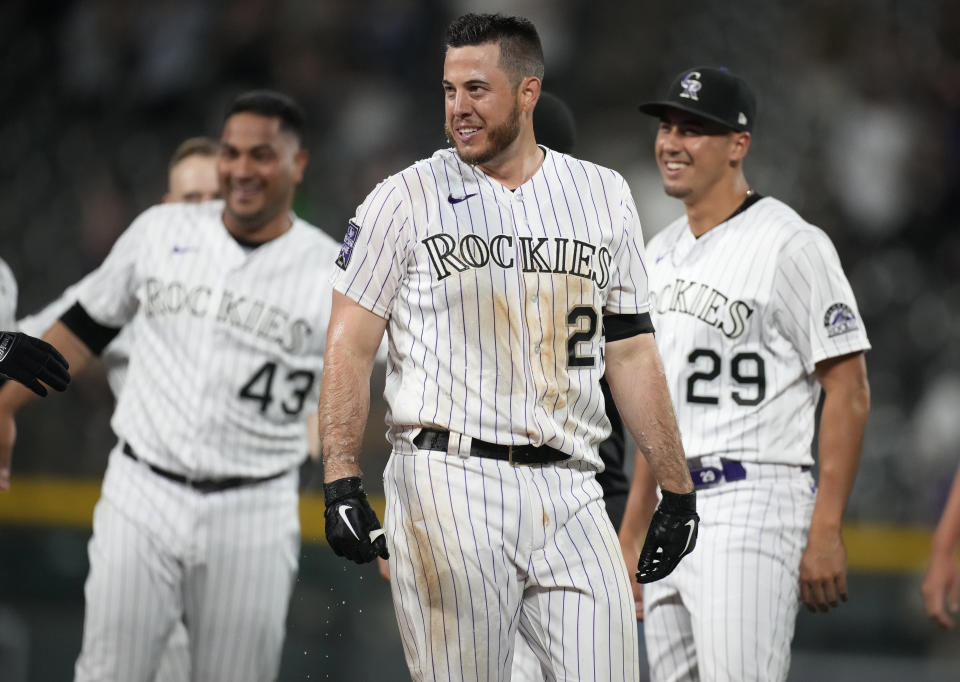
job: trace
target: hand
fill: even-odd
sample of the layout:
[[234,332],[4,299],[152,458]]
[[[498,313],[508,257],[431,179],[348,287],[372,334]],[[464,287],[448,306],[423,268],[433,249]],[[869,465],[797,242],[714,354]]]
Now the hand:
[[927,614],[933,620],[944,629],[952,629],[955,625],[955,619],[949,614],[956,614],[960,609],[960,577],[955,556],[955,550],[947,551],[938,550],[935,546],[931,556],[930,564],[925,574],[921,589]]
[[390,580],[390,572],[389,565],[386,560],[379,556],[377,560],[378,566],[378,570],[381,577],[385,580],[389,582]]
[[47,389],[39,382],[42,381],[57,391],[64,391],[70,380],[67,362],[57,349],[43,340],[18,332],[0,332],[0,373],[23,384],[42,397],[47,395]]
[[[619,537],[621,549],[627,569],[629,574],[631,567],[639,565],[639,553],[634,542],[629,538]],[[640,582],[630,581],[635,605],[636,617],[638,621],[642,621],[644,616],[643,609],[643,588]]]
[[695,510],[696,502],[695,492],[680,494],[662,490],[662,499],[653,515],[639,559],[636,578],[639,583],[649,583],[663,578],[670,574],[679,563],[681,559],[692,551],[696,544],[700,519]]
[[811,527],[806,547],[801,559],[800,571],[801,599],[811,612],[827,612],[830,608],[839,606],[841,601],[847,601],[846,569],[847,565],[845,548],[840,530],[822,530]]
[[11,473],[12,454],[16,436],[16,428],[13,415],[4,410],[0,412],[0,490],[4,491],[9,489]]
[[377,555],[385,559],[389,558],[383,531],[375,513],[370,505],[359,477],[346,477],[324,484],[325,514],[325,532],[328,543],[337,555],[345,557],[359,564],[371,562]]

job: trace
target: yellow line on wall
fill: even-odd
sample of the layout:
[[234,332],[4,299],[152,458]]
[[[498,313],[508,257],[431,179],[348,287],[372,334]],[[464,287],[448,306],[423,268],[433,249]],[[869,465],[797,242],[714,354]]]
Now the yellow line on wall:
[[[0,494],[0,524],[25,524],[90,529],[93,509],[100,492],[100,479],[69,479],[48,477],[14,476],[10,491]],[[926,528],[891,525],[857,523],[845,525],[844,532],[850,570],[883,573],[909,573],[923,570],[928,559],[931,530]],[[323,504],[322,495],[315,493],[301,494],[300,513],[303,542],[324,542]],[[379,517],[383,519],[384,503],[382,496],[371,497],[371,503]]]

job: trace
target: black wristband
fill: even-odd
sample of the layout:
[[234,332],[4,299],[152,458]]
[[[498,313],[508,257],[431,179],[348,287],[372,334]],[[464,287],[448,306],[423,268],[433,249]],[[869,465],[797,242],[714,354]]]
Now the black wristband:
[[662,495],[661,509],[666,512],[675,513],[696,513],[696,495],[695,491],[683,494],[675,493],[661,489]]
[[328,506],[346,497],[354,496],[358,494],[365,494],[360,477],[345,477],[323,485],[323,490],[325,505]]

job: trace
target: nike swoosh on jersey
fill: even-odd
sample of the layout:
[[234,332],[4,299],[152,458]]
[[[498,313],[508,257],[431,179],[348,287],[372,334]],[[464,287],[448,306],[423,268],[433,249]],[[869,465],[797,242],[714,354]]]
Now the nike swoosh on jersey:
[[681,555],[685,554],[690,545],[692,539],[693,533],[696,527],[696,521],[691,519],[683,525],[689,526],[688,537],[685,545]]
[[346,511],[353,508],[351,505],[340,505],[338,512],[341,518],[355,538],[359,541],[359,537],[349,520],[345,515]]
[[177,254],[181,253],[185,253],[197,250],[196,247],[184,246],[179,246],[175,245],[172,249],[172,253]]
[[477,195],[477,193],[471,193],[461,197],[455,197],[451,194],[448,194],[448,202],[451,204],[456,204],[466,200],[472,197]]

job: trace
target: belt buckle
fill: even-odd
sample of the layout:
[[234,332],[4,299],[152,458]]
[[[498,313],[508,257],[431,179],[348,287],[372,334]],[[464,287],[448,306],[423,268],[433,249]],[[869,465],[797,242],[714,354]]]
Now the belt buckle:
[[515,465],[514,464],[513,455],[513,445],[509,443],[508,448],[508,461],[511,466]]

